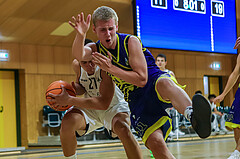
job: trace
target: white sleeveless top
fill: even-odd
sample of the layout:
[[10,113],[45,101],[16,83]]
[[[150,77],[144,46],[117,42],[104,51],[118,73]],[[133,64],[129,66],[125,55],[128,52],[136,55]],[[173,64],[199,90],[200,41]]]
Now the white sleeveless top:
[[[81,66],[81,74],[79,80],[80,84],[85,88],[86,92],[84,95],[86,97],[96,97],[100,95],[99,89],[100,85],[100,83],[102,80],[100,73],[101,73],[101,69],[97,66],[96,65],[95,73],[92,75],[88,75],[88,74]],[[123,94],[118,87],[114,84],[115,86],[115,90],[112,101],[108,109],[112,107],[120,102],[127,102],[124,100],[124,96]]]
[[170,74],[175,74],[173,72],[167,69],[165,69],[164,72],[166,72]]

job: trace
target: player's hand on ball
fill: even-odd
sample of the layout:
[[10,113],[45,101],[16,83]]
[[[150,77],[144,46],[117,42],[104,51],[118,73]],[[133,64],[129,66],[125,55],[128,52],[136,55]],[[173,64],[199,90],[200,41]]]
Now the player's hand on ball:
[[50,96],[54,99],[47,99],[48,102],[53,104],[50,105],[54,107],[64,106],[69,104],[69,100],[70,96],[66,90],[63,85],[61,85],[62,91],[60,94],[55,94],[49,93],[49,97]]

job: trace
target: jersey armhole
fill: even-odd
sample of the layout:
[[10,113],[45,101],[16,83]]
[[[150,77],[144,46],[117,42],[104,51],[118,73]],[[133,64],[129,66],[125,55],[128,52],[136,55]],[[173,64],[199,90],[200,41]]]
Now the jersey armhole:
[[129,52],[128,45],[129,38],[131,37],[131,35],[127,37],[125,44],[126,44],[127,52]]
[[102,81],[102,74],[101,76],[102,70],[101,68],[100,71],[100,77]]
[[100,53],[99,47],[99,43],[95,43],[97,48],[97,52]]

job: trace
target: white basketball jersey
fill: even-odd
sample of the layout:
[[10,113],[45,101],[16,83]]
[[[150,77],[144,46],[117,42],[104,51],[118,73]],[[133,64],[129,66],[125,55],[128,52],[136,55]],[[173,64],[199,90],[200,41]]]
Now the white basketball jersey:
[[[96,65],[95,73],[92,75],[88,75],[88,74],[81,66],[81,74],[79,80],[80,83],[85,89],[86,90],[85,97],[96,97],[100,95],[99,89],[101,80],[102,80],[100,73],[101,73],[101,69],[97,66]],[[109,107],[109,108],[119,103],[120,102],[125,102],[123,93],[122,93],[118,87],[114,84],[115,86],[115,90],[113,98],[111,103]]]
[[173,72],[167,69],[165,69],[164,72],[166,72],[170,74],[173,74]]

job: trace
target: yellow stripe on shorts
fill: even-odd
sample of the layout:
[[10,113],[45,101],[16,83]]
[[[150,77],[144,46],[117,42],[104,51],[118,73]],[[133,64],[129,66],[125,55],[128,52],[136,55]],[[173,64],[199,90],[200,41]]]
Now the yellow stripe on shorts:
[[236,124],[231,122],[225,122],[225,126],[231,129],[238,128],[240,128],[240,124]]
[[[168,101],[164,100],[158,92],[157,89],[157,84],[158,80],[165,78],[171,79],[176,85],[183,89],[187,88],[186,87],[186,85],[183,85],[183,86],[179,84],[174,76],[168,73],[164,74],[162,74],[157,80],[155,83],[155,90],[157,94],[159,100],[165,103],[171,103],[171,101]],[[170,76],[165,76],[167,75],[166,74],[171,76],[169,77]]]
[[164,141],[165,140],[166,140],[169,135],[170,131],[171,133],[172,127],[172,119],[167,116],[164,116],[162,117],[154,124],[146,130],[142,138],[142,141],[145,143],[149,136],[155,131],[161,127],[168,121],[169,121],[170,125],[170,126],[165,135]]

